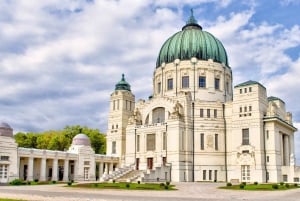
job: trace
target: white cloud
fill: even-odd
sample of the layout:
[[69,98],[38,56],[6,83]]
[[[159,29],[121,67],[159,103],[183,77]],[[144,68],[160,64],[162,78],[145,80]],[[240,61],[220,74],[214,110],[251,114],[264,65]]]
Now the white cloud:
[[[276,24],[265,21],[255,21],[258,6],[256,1],[243,2],[243,9],[235,9],[228,14],[222,11],[238,3],[231,0],[188,0],[184,1],[174,0],[147,1],[133,0],[109,1],[96,1],[89,3],[83,0],[78,1],[64,0],[51,0],[38,1],[18,0],[18,1],[0,1],[0,83],[1,87],[0,100],[0,119],[9,122],[16,130],[35,131],[61,128],[68,124],[84,124],[91,127],[96,127],[106,132],[109,97],[115,85],[120,80],[122,72],[126,74],[126,79],[131,85],[137,99],[146,98],[152,93],[152,75],[160,47],[166,39],[181,29],[185,22],[184,11],[188,8],[195,8],[195,18],[200,15],[204,29],[215,35],[225,45],[233,71],[234,85],[250,79],[259,81],[267,87],[268,94],[280,97],[287,103],[287,108],[294,113],[295,122],[300,122],[300,111],[297,107],[299,90],[300,62],[299,56],[295,59],[291,58],[287,51],[292,48],[300,48],[300,30],[299,25],[287,27],[283,24]],[[204,15],[211,13],[205,8],[208,4],[221,13],[216,15],[216,20],[205,21]],[[290,1],[282,1],[285,5],[297,2]],[[296,151],[299,157],[300,151]]]
[[280,0],[280,4],[284,6],[286,6],[294,4],[300,4],[300,1],[298,0]]
[[234,1],[232,0],[185,0],[184,2],[180,0],[155,0],[155,5],[160,6],[174,6],[181,7],[181,8],[185,5],[189,5],[190,7],[195,6],[199,6],[200,4],[209,3],[215,3],[215,6],[218,7],[226,7]]

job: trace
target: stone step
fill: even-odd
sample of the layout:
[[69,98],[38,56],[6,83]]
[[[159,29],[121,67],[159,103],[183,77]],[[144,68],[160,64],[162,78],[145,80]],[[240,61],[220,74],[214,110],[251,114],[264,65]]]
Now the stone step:
[[137,170],[133,170],[131,171],[126,174],[125,174],[117,179],[116,181],[121,182],[130,182],[135,180],[139,177],[140,177],[143,171]]

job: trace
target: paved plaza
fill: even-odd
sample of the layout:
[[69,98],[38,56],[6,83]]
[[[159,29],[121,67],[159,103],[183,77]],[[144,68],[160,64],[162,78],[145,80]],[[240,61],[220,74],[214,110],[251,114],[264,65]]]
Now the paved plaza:
[[265,201],[269,200],[276,201],[293,201],[300,200],[300,189],[296,189],[284,191],[276,191],[272,192],[268,191],[246,191],[226,190],[218,189],[217,187],[225,184],[207,183],[176,183],[177,191],[155,191],[133,190],[111,190],[105,189],[105,190],[70,188],[63,185],[48,185],[26,186],[0,186],[0,198],[17,198],[26,200],[65,201],[113,201],[111,200],[120,201],[148,201],[152,200],[157,201],[193,201],[200,200],[198,201],[206,200],[219,201],[234,200]]

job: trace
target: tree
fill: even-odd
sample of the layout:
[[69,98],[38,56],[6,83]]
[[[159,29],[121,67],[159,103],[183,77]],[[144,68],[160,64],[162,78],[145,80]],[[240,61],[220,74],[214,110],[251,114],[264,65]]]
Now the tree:
[[20,147],[31,148],[36,148],[38,135],[37,133],[29,133],[25,134],[25,133],[20,132],[15,135],[15,137],[16,141]]
[[95,153],[100,154],[105,154],[106,150],[106,141],[105,136],[98,131],[99,130],[95,130],[91,132],[88,135],[90,139],[91,143],[91,145],[94,149]]
[[95,153],[100,154],[105,154],[106,148],[106,139],[105,135],[101,133],[98,129],[92,129],[85,126],[83,127],[79,125],[72,126],[67,126],[62,130],[53,130],[47,131],[40,133],[25,133],[19,132],[14,136],[19,147],[32,148],[45,149],[54,150],[58,150],[62,151],[66,150],[71,146],[73,138],[79,133],[83,133],[87,135],[90,139],[92,148],[94,149]]

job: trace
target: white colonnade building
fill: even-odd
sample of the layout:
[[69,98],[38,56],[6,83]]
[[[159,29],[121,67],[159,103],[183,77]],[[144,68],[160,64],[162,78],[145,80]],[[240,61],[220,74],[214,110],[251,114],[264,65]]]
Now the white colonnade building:
[[95,154],[95,153],[91,146],[89,138],[84,134],[79,134],[74,137],[69,150],[65,151],[56,151],[40,149],[26,148],[18,147],[13,136],[13,130],[7,123],[1,122],[0,127],[0,183],[7,183],[15,179],[20,179],[28,181],[32,181],[36,180],[41,181],[94,181],[97,179],[104,179],[106,175],[108,175],[117,170],[119,165],[119,158],[117,157],[99,154]]

